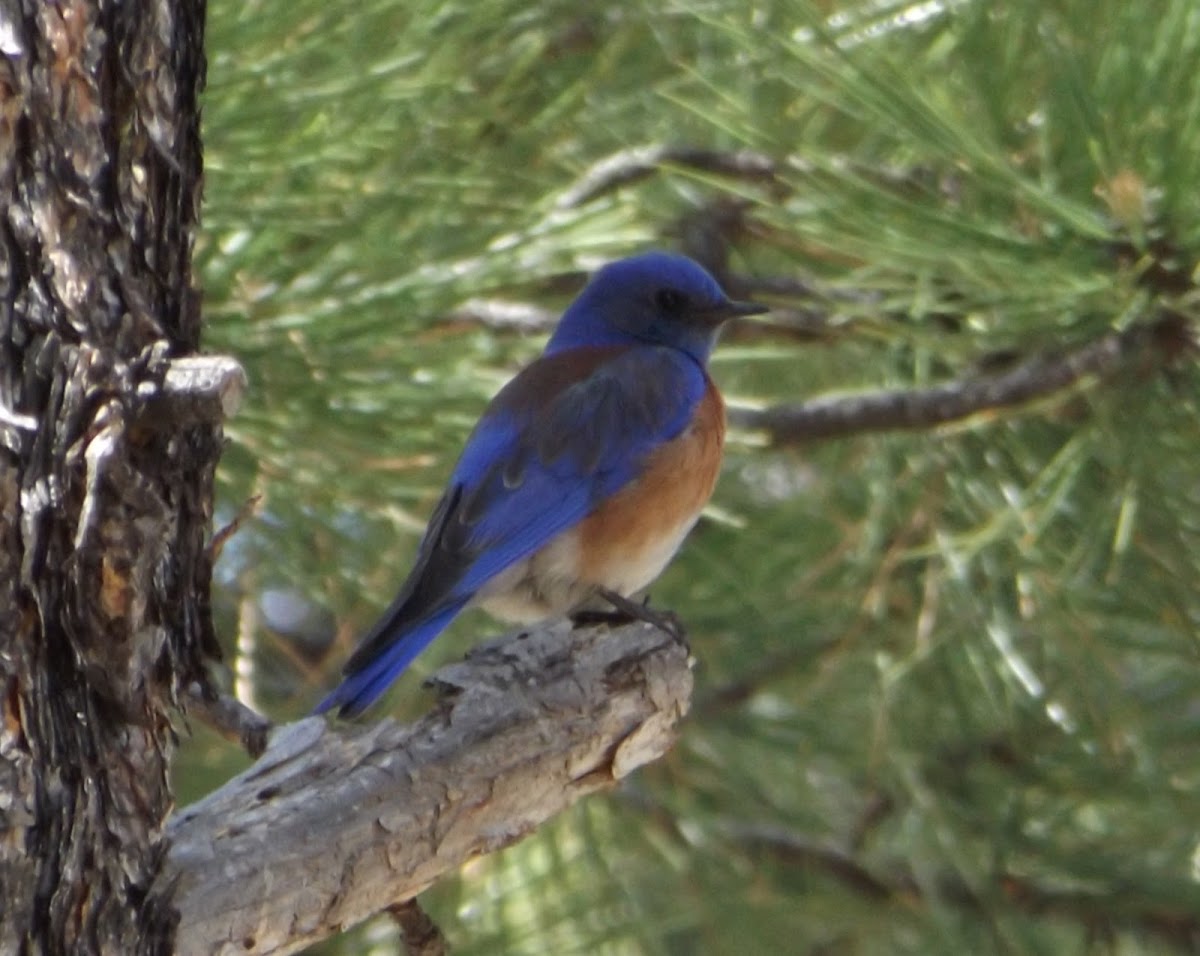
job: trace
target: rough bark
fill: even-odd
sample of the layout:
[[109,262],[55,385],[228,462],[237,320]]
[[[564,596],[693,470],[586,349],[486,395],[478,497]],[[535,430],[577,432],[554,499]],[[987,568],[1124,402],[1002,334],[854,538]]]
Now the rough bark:
[[442,696],[429,715],[407,727],[391,721],[333,730],[317,717],[278,729],[264,758],[224,787],[180,813],[170,823],[171,848],[161,883],[174,887],[181,916],[178,939],[180,954],[287,953],[407,900],[465,861],[515,842],[584,795],[610,787],[637,767],[662,755],[674,742],[677,723],[689,707],[692,683],[686,646],[648,624],[634,624],[615,631],[592,629],[570,632],[565,625],[506,637],[475,650],[465,662],[444,669],[433,679]]
[[168,952],[175,915],[169,902],[149,891],[163,861],[163,825],[172,803],[166,768],[171,744],[170,709],[181,688],[204,679],[203,658],[215,649],[209,615],[211,480],[222,437],[212,423],[158,428],[151,413],[168,383],[172,360],[197,349],[201,321],[190,265],[198,209],[201,163],[197,95],[203,80],[204,0],[0,0],[0,835],[0,953]]

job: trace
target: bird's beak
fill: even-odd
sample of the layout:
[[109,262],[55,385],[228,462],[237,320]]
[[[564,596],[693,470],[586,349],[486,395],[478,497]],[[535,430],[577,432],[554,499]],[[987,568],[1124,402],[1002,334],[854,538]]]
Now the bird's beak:
[[728,300],[720,304],[704,310],[699,317],[715,326],[735,317],[742,317],[762,314],[769,311],[768,307],[752,302]]
[[743,317],[767,313],[770,309],[766,306],[747,301],[730,301],[728,305],[729,318],[736,317]]

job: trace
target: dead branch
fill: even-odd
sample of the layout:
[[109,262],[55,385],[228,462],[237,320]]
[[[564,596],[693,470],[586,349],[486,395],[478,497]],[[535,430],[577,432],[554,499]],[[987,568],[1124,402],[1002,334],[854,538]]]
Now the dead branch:
[[246,373],[233,357],[216,355],[193,355],[170,360],[160,389],[149,389],[138,423],[143,426],[178,428],[184,425],[219,424],[232,417],[240,406],[247,387]]
[[677,724],[688,708],[693,683],[684,644],[645,623],[618,628],[570,631],[566,624],[504,636],[434,676],[441,697],[429,715],[409,726],[387,719],[365,726],[330,726],[317,717],[279,728],[264,758],[213,794],[178,813],[169,824],[170,849],[161,882],[172,887],[180,918],[177,941],[179,954],[288,953],[410,899],[469,859],[513,844],[584,795],[612,787],[632,770],[663,755],[674,742]]

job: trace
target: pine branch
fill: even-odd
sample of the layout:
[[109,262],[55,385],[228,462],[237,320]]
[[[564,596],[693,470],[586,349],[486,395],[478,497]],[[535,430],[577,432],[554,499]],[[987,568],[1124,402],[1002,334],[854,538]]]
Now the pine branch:
[[931,428],[982,413],[1009,409],[1069,391],[1086,378],[1106,378],[1152,359],[1157,365],[1170,361],[1179,342],[1189,343],[1194,335],[1180,316],[1168,316],[1155,323],[1110,334],[1073,350],[1037,356],[1001,374],[961,379],[927,389],[891,390],[856,395],[819,398],[807,402],[779,405],[762,410],[730,409],[730,422],[744,428],[766,431],[777,446],[865,432]]
[[782,161],[763,153],[748,149],[718,150],[682,144],[655,143],[627,148],[611,154],[589,167],[572,186],[559,195],[556,205],[561,209],[581,206],[623,186],[637,182],[671,167],[678,167],[746,182],[768,185],[778,197],[792,193],[793,187],[781,175],[782,169],[792,176],[811,177],[831,173],[857,177],[897,193],[934,192],[946,198],[956,197],[961,187],[959,172],[946,173],[926,165],[908,167],[871,164],[851,155],[834,155],[817,164],[795,154]]
[[[775,826],[727,821],[721,828],[725,836],[751,853],[769,855],[780,862],[824,874],[874,905],[896,901],[908,908],[936,896],[939,903],[971,911],[993,911],[980,896],[980,888],[955,874],[946,873],[931,879],[928,874],[919,875],[900,862],[871,866],[850,853],[827,842]],[[1028,914],[1078,921],[1089,930],[1131,930],[1187,953],[1194,952],[1195,942],[1200,936],[1200,918],[1193,907],[1181,902],[1176,908],[1129,891],[1128,887],[1140,885],[1137,879],[1114,883],[1112,890],[1082,890],[1047,886],[1026,875],[1000,871],[992,876],[989,885],[1009,907]]]
[[387,719],[371,725],[332,727],[315,717],[281,728],[261,761],[211,795],[177,814],[169,825],[170,850],[162,879],[179,910],[178,953],[288,953],[408,900],[468,860],[515,843],[584,795],[612,787],[634,769],[663,755],[674,742],[678,722],[687,711],[693,682],[684,645],[647,624],[570,631],[563,623],[527,633],[512,633],[475,651],[464,662],[442,669],[432,680],[442,696],[429,715],[408,727]]
[[777,165],[771,157],[749,150],[725,151],[675,144],[649,144],[619,151],[594,164],[568,189],[559,196],[556,205],[561,209],[578,207],[620,187],[651,176],[665,166],[678,166],[737,179],[778,185]]
[[490,328],[505,331],[515,331],[525,334],[533,334],[551,331],[559,318],[556,313],[531,303],[492,299],[472,298],[463,303],[446,317],[449,322],[477,324]]

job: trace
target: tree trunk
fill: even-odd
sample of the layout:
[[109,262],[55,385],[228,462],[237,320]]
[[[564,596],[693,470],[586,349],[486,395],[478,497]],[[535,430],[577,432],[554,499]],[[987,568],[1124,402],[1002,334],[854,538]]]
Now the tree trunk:
[[201,319],[190,267],[199,200],[201,168],[197,96],[203,82],[204,0],[0,0],[0,529],[0,951],[5,953],[168,952],[173,946],[174,908],[151,887],[164,862],[164,824],[172,802],[167,773],[172,736],[169,712],[184,685],[203,678],[203,659],[216,652],[209,611],[211,483],[222,440],[217,424],[183,424],[162,412],[171,361],[197,349]]

